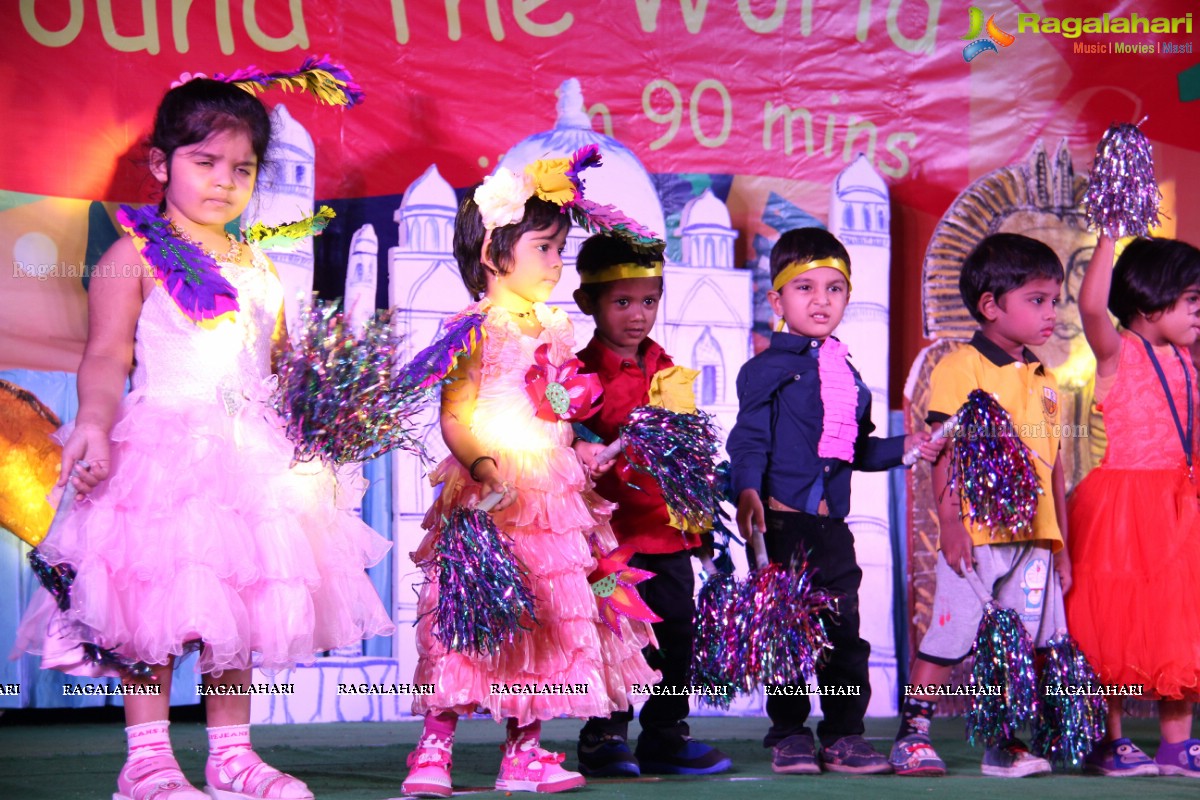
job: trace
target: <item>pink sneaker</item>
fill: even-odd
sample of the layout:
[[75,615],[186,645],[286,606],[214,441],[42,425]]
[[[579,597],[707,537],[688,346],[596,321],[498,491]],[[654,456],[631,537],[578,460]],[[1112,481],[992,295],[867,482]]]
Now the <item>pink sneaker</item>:
[[451,771],[452,763],[451,758],[453,739],[441,739],[435,734],[430,734],[420,741],[417,748],[407,757],[407,765],[410,771],[402,785],[402,793],[407,796],[426,798],[440,798],[449,797],[452,793]]
[[139,758],[127,762],[118,776],[118,791],[113,794],[113,800],[208,800],[207,796],[190,784],[182,773],[177,761],[173,756],[163,754]]
[[207,782],[205,793],[214,800],[257,800],[261,798],[269,798],[275,800],[313,800],[314,795],[302,781],[265,763],[258,754],[251,750],[246,750],[218,764],[210,757],[205,770]]
[[500,791],[520,791],[540,793],[553,793],[572,790],[586,786],[586,781],[581,774],[564,769],[560,765],[564,760],[564,755],[542,749],[534,738],[528,738],[520,741],[506,743],[499,774],[494,787]]

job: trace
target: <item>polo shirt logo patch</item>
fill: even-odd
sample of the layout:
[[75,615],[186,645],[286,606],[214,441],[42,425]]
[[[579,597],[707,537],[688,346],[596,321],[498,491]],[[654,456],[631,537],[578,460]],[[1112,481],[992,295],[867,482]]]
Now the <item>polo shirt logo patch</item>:
[[1056,418],[1058,409],[1057,394],[1055,390],[1049,387],[1043,387],[1043,394],[1042,398],[1043,408],[1046,417],[1052,420]]

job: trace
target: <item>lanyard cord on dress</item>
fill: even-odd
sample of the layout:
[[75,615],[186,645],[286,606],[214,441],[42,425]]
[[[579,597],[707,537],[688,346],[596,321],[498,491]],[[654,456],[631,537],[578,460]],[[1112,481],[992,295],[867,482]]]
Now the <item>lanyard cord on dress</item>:
[[1186,391],[1187,413],[1187,424],[1185,433],[1166,375],[1149,342],[1141,334],[1134,331],[1142,341],[1162,387],[1181,443],[1184,449],[1186,461],[1190,474],[1193,466],[1193,457],[1192,450],[1194,426],[1194,399],[1192,395],[1192,385],[1191,376],[1177,346],[1171,345],[1184,373]]

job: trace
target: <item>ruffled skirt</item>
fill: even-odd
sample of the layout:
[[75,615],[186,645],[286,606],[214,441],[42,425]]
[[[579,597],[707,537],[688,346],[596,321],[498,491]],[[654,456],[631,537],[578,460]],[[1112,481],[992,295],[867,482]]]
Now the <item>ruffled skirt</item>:
[[111,434],[111,476],[87,496],[83,496],[40,550],[52,564],[70,564],[77,572],[67,612],[59,611],[49,593],[40,588],[20,624],[17,647],[43,656],[43,666],[90,677],[112,673],[84,659],[81,642],[112,649],[125,658],[159,666],[192,649],[199,649],[198,670],[210,674],[255,666],[271,671],[312,662],[319,653],[395,629],[364,569],[380,561],[391,545],[349,511],[362,491],[340,484],[331,470],[311,463],[291,467],[292,449],[275,415],[256,402],[232,416],[212,404],[166,405],[146,401],[136,393],[126,398]]
[[[632,685],[657,683],[661,676],[647,665],[640,650],[652,641],[650,626],[621,617],[621,638],[602,622],[587,578],[595,564],[588,538],[594,534],[605,553],[617,545],[607,521],[612,506],[587,489],[581,467],[571,448],[559,446],[539,450],[496,453],[502,479],[513,484],[519,493],[516,503],[492,517],[500,529],[512,537],[514,553],[527,570],[538,624],[491,656],[479,658],[446,649],[433,635],[434,614],[439,598],[435,572],[429,567],[419,596],[417,633],[418,659],[414,684],[433,684],[434,694],[416,697],[413,713],[452,711],[464,714],[486,709],[496,720],[512,717],[521,725],[561,716],[604,717],[630,706]],[[440,521],[457,504],[474,504],[480,495],[480,485],[471,480],[465,469],[452,456],[441,463],[430,478],[443,489],[425,520],[430,531],[413,557],[419,564],[427,559],[440,532]]]
[[1127,470],[1103,467],[1092,470],[1075,489],[1069,505],[1068,544],[1072,561],[1073,587],[1065,597],[1069,627],[1104,684],[1143,685],[1148,698],[1200,700],[1200,527],[1196,491],[1184,470]]

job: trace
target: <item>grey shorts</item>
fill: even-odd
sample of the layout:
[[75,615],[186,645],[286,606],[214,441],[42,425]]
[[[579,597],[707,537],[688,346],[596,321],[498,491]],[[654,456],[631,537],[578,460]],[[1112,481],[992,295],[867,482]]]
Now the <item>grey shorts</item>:
[[[1043,647],[1058,631],[1067,629],[1061,590],[1051,551],[1045,547],[1030,542],[974,546],[975,573],[1001,606],[1015,610],[1021,618],[1036,647]],[[968,582],[953,571],[939,551],[936,569],[936,585],[930,625],[919,647],[918,656],[930,662],[946,665],[958,663],[969,654],[973,646],[983,610],[980,600]]]

